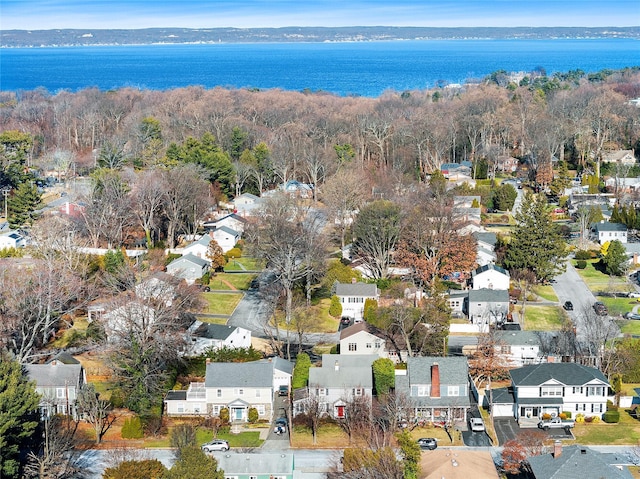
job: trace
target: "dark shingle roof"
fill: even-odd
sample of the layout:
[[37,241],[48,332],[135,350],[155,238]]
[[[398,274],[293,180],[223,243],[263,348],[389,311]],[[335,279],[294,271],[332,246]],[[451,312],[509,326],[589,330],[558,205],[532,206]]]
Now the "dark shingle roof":
[[178,258],[171,262],[169,266],[175,267],[178,264],[182,262],[190,262],[199,266],[202,267],[210,263],[206,260],[201,258],[190,253],[182,256]]
[[562,452],[557,458],[551,454],[529,457],[528,460],[534,475],[538,479],[598,479],[602,478],[613,479],[631,479],[632,475],[627,468],[619,469],[611,465],[609,455],[600,453],[585,446],[577,445],[563,447]]
[[223,325],[216,324],[202,323],[195,332],[197,336],[210,339],[214,339],[225,340],[237,329],[234,327]]
[[172,390],[167,393],[165,397],[165,400],[186,400],[187,398],[187,391],[185,390]]
[[492,399],[494,404],[515,404],[515,399],[512,388],[504,387],[506,388],[499,388],[493,389],[492,394]]
[[472,272],[472,277],[485,272],[489,270],[494,270],[503,274],[509,277],[509,273],[503,268],[494,264],[488,264],[478,268]]
[[473,235],[476,239],[477,241],[481,241],[487,244],[494,245],[494,247],[497,243],[497,237],[495,233],[487,232],[474,232]]
[[628,229],[626,225],[620,223],[602,222],[600,223],[596,223],[594,227],[596,231],[602,232],[606,231],[617,232],[624,232]]
[[55,361],[48,364],[26,364],[25,368],[31,380],[35,381],[38,387],[52,387],[75,386],[79,386],[80,382],[82,367],[79,363],[75,364],[65,364],[59,361]]
[[578,386],[582,386],[593,380],[599,380],[608,384],[606,377],[597,369],[585,366],[575,363],[541,363],[543,364],[530,365],[511,370],[510,373],[514,386],[537,386],[553,379],[565,385]]

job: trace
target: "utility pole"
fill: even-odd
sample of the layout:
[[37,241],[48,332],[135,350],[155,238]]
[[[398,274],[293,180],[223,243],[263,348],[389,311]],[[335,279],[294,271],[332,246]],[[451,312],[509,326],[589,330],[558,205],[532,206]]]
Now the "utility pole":
[[4,203],[5,209],[4,207],[5,212],[4,213],[5,221],[9,222],[8,221],[8,197],[11,190],[9,187],[5,187],[0,190],[4,196]]

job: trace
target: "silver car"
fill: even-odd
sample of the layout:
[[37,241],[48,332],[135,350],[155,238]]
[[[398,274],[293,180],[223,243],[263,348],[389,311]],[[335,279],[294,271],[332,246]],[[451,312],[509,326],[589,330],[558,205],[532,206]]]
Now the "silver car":
[[484,432],[485,430],[485,426],[483,420],[479,418],[474,417],[470,419],[470,425],[471,431],[476,432]]
[[225,440],[215,439],[202,445],[201,449],[206,452],[221,451],[225,451],[229,450],[229,443]]

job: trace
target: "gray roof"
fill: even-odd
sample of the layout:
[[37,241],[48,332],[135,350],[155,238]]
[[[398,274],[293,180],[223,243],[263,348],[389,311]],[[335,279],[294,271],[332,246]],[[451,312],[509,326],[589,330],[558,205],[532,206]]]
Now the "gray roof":
[[[436,398],[428,396],[412,396],[411,401],[414,407],[446,407],[450,406],[457,407],[468,407],[471,405],[469,395],[467,394],[463,396],[443,396]],[[410,392],[411,385],[409,376],[397,375],[395,378],[395,387],[396,391],[401,391],[408,395]],[[447,380],[445,381],[441,374],[441,385],[455,384],[452,382]],[[456,383],[458,385],[469,383],[467,381]],[[426,384],[420,382],[415,384]],[[437,358],[441,359],[445,358]]]
[[203,338],[224,340],[230,336],[236,329],[236,327],[234,327],[223,325],[206,323],[202,323],[195,331],[195,335]]
[[609,232],[607,231],[616,232],[627,232],[627,226],[620,223],[602,222],[599,223],[595,223],[594,229],[599,232]]
[[233,236],[240,236],[239,232],[227,226],[222,225],[224,226],[217,227],[215,231],[213,233],[214,236],[217,231],[221,231],[224,232]]
[[79,386],[81,381],[82,369],[81,364],[65,364],[60,361],[53,361],[48,364],[26,364],[25,368],[31,380],[35,381],[38,387],[52,387]]
[[257,362],[272,364],[273,369],[284,372],[288,374],[292,374],[294,365],[293,363],[277,356],[270,358],[266,358]]
[[225,476],[244,475],[288,475],[292,474],[294,466],[294,455],[289,453],[257,453],[243,454],[238,453],[234,454],[215,454],[219,469],[224,470]]
[[[407,375],[410,385],[424,385],[431,384],[431,366],[437,363],[439,367],[441,385],[451,384],[456,385],[468,383],[468,362],[466,357],[409,357],[407,360]],[[397,378],[403,377],[399,375]]]
[[521,331],[496,331],[496,338],[497,340],[506,344],[515,346],[532,345],[541,345],[540,335],[535,331]]
[[563,384],[573,386],[582,386],[594,380],[598,380],[608,384],[607,380],[603,373],[597,369],[585,366],[575,363],[543,363],[535,365],[529,365],[519,368],[511,370],[510,373],[514,386],[538,386],[553,379]]
[[197,265],[201,267],[208,265],[210,263],[208,261],[192,254],[188,253],[189,254],[184,255],[179,258],[177,258],[167,266],[175,267],[182,262],[189,262]]
[[512,388],[504,387],[506,388],[499,388],[493,389],[492,394],[492,399],[494,404],[514,404],[515,400]]
[[483,289],[473,290],[469,291],[469,303],[482,302],[509,303],[509,297],[508,290],[496,290],[484,288]]
[[619,469],[610,464],[617,462],[612,455],[600,453],[585,446],[577,445],[563,446],[561,455],[555,457],[551,454],[529,457],[528,460],[534,475],[538,479],[598,479],[602,478],[613,479],[633,479],[630,471],[626,468]]
[[201,238],[194,242],[188,245],[185,249],[195,245],[200,244],[208,247],[209,243],[212,241],[212,237],[208,234],[204,234]]
[[376,284],[358,282],[356,283],[336,283],[336,296],[355,296],[376,297],[378,293]]
[[487,232],[475,232],[471,234],[475,237],[477,241],[481,241],[487,244],[494,245],[494,247],[497,243],[497,237],[495,233]]
[[494,264],[488,264],[478,268],[471,273],[473,277],[477,275],[485,272],[489,270],[494,270],[503,274],[507,276],[508,277],[510,276],[508,271],[507,271],[503,268]]
[[270,363],[259,361],[239,363],[217,363],[213,362],[206,365],[205,387],[209,388],[238,387],[247,387],[264,388],[273,386],[273,367]]
[[334,366],[328,366],[309,368],[309,386],[314,387],[316,386],[330,388],[348,388],[357,387],[372,388],[373,382],[372,369],[370,365],[364,365],[357,367],[339,367],[337,371]]
[[370,367],[374,361],[381,358],[376,354],[356,354],[352,355],[348,354],[347,355],[333,354],[322,354],[322,367],[326,367],[335,368],[335,363],[337,360],[340,368],[360,367],[365,366]]

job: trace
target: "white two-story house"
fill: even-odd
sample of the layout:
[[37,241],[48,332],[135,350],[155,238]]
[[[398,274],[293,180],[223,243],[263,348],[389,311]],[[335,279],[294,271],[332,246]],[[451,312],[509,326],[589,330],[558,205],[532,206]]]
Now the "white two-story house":
[[619,223],[614,223],[604,221],[594,224],[592,228],[593,234],[596,240],[601,244],[603,244],[609,241],[617,240],[624,244],[627,244],[627,237],[628,229],[626,225]]
[[473,290],[485,289],[498,290],[508,290],[510,285],[510,276],[508,271],[494,264],[486,264],[473,271],[471,281]]
[[510,371],[515,406],[514,410],[516,418],[522,425],[530,421],[536,422],[544,414],[548,414],[554,417],[565,411],[570,411],[573,417],[579,413],[589,416],[601,416],[606,410],[606,405],[608,396],[609,384],[602,372],[597,369],[574,363],[543,363],[535,365],[530,365]]
[[335,294],[339,298],[342,309],[342,316],[351,318],[355,322],[359,322],[363,320],[365,301],[368,299],[379,300],[379,291],[376,285],[367,283],[357,282],[352,283],[337,283],[335,286]]
[[218,415],[223,408],[228,408],[231,422],[247,422],[250,407],[256,409],[260,419],[270,421],[273,414],[273,403],[275,391],[282,385],[290,386],[293,364],[280,358],[271,358],[263,360],[243,363],[207,363],[204,383],[191,383],[187,390],[169,391],[164,400],[166,414],[172,416]]
[[365,322],[361,322],[350,326],[344,329],[340,333],[340,355],[350,355],[375,354],[382,358],[386,358],[390,359],[396,363],[406,360],[407,355],[407,351],[404,340],[398,336],[390,336],[386,333],[378,328]]

